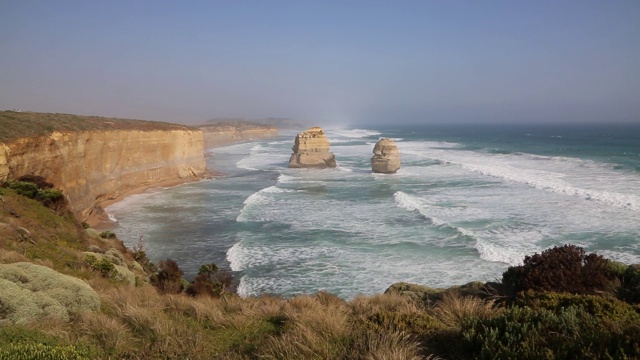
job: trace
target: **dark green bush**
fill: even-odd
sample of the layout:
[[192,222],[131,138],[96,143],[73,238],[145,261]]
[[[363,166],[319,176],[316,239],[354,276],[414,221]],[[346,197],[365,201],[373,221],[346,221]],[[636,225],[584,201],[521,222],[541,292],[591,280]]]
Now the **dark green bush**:
[[634,304],[640,304],[640,264],[634,264],[627,267],[622,277],[622,285],[619,291],[619,296],[621,299]]
[[106,239],[116,238],[116,234],[109,230],[108,230],[101,232],[99,235],[101,238]]
[[232,276],[228,273],[220,270],[216,264],[212,263],[203,265],[200,268],[197,276],[187,290],[188,294],[193,296],[206,295],[213,297],[219,297],[229,292],[233,292],[233,285],[232,287],[233,280]]
[[636,324],[640,325],[640,316],[639,309],[625,302],[612,297],[605,297],[593,295],[577,295],[564,293],[540,292],[527,291],[519,294],[514,304],[516,306],[550,310],[558,313],[567,308],[573,307],[577,307],[585,311],[592,316],[598,317],[609,323],[623,326]]
[[11,189],[16,191],[18,194],[29,198],[34,199],[38,193],[38,188],[35,184],[30,182],[16,181],[7,182],[7,187]]
[[115,265],[107,259],[101,258],[103,259],[98,259],[92,255],[87,255],[85,258],[85,262],[89,265],[91,269],[100,273],[105,277],[110,277],[114,274],[115,270]]
[[500,315],[491,319],[483,320],[474,317],[464,324],[461,333],[462,340],[459,346],[467,352],[462,358],[494,359],[617,359],[638,358],[640,354],[639,323],[623,324],[614,324],[608,317],[594,316],[582,306],[569,306],[565,308],[560,307],[555,310],[526,307],[513,307],[506,310]]
[[66,205],[62,191],[58,189],[53,189],[53,184],[46,182],[43,177],[31,175],[21,176],[17,181],[6,181],[2,186],[16,191],[20,195],[37,200],[44,204],[45,206],[56,209],[63,209]]
[[503,275],[502,282],[507,294],[513,296],[519,292],[529,290],[563,292],[578,294],[591,294],[607,290],[611,283],[617,277],[609,261],[601,256],[593,253],[586,255],[582,248],[572,245],[565,245],[545,250],[540,254],[525,257],[523,265],[509,268]]
[[36,187],[40,189],[49,189],[53,188],[54,185],[51,183],[46,181],[44,177],[35,175],[25,175],[18,178],[18,181],[31,183],[35,184]]

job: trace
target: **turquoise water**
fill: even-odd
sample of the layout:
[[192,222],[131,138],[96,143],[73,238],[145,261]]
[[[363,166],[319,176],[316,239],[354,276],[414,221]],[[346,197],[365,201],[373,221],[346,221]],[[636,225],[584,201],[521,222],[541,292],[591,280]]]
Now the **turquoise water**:
[[[142,235],[152,260],[174,258],[191,277],[202,263],[214,262],[231,271],[240,279],[239,291],[243,296],[270,293],[289,295],[327,290],[345,298],[384,291],[392,282],[405,281],[437,286],[448,286],[476,280],[487,281],[499,279],[508,266],[520,263],[523,257],[552,246],[571,243],[626,263],[640,262],[640,126],[523,126],[420,127],[397,129],[326,129],[339,166],[334,169],[287,169],[295,132],[288,133],[279,138],[209,149],[207,160],[209,167],[225,173],[223,177],[132,196],[106,209],[119,222],[115,232],[128,245],[134,245]],[[371,174],[370,167],[373,146],[380,137],[396,138],[403,167],[394,175]]]

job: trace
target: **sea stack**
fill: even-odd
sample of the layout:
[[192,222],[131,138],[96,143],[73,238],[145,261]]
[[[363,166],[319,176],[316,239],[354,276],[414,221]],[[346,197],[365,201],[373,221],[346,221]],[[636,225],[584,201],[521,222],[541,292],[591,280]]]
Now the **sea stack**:
[[336,167],[335,155],[329,151],[330,145],[323,130],[319,127],[313,127],[303,132],[298,133],[295,139],[295,143],[292,149],[293,153],[289,161],[289,168],[319,168]]
[[396,173],[400,166],[400,158],[398,149],[394,140],[386,138],[383,138],[378,141],[375,146],[373,151],[374,155],[371,160],[372,171],[376,173],[384,173],[389,174]]

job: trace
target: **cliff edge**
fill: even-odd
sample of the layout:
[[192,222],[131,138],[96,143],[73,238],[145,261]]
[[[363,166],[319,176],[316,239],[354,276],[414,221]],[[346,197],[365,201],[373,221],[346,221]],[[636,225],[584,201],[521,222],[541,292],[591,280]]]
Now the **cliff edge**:
[[204,144],[206,148],[220,146],[240,141],[248,141],[265,138],[274,137],[278,135],[278,129],[274,126],[263,124],[239,121],[240,122],[223,122],[212,124],[202,125],[198,127],[204,134]]
[[0,180],[12,180],[24,175],[30,174],[42,176],[63,191],[69,201],[69,207],[80,220],[85,221],[94,211],[96,206],[105,201],[115,199],[135,189],[171,182],[179,182],[198,179],[206,173],[204,154],[204,139],[202,131],[179,125],[165,123],[59,114],[0,112]]

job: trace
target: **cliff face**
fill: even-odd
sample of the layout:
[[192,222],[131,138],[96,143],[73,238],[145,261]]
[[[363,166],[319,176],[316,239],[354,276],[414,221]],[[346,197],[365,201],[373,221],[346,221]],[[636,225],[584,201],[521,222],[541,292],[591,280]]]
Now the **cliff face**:
[[203,126],[199,128],[204,132],[204,144],[206,148],[229,144],[240,141],[248,141],[265,138],[274,137],[278,135],[278,131],[275,127],[256,124],[257,125],[245,124],[215,124],[217,125]]
[[71,208],[79,219],[86,220],[96,205],[103,201],[115,198],[133,189],[162,182],[195,179],[205,174],[204,145],[203,132],[195,130],[114,130],[103,131],[55,132],[48,136],[44,136],[18,139],[6,144],[0,144],[0,180],[13,179],[23,175],[30,174],[42,176],[59,188],[67,195]]

